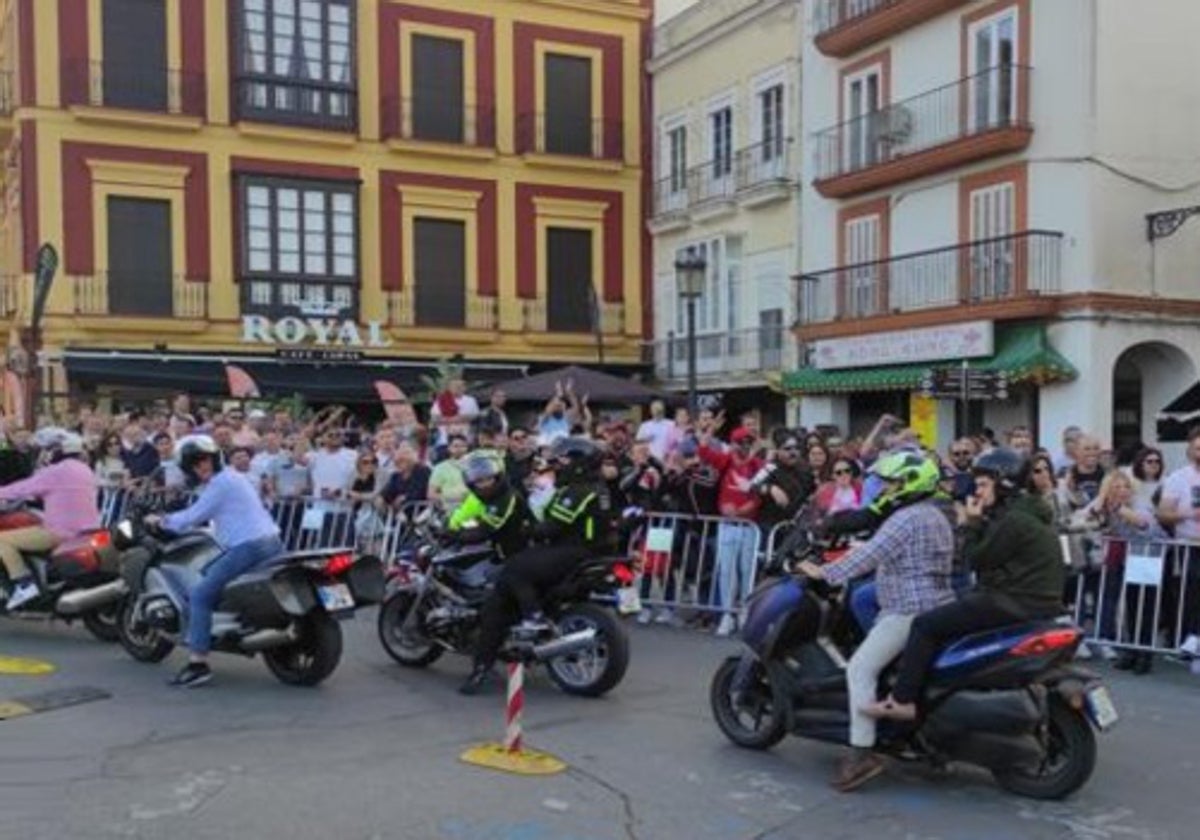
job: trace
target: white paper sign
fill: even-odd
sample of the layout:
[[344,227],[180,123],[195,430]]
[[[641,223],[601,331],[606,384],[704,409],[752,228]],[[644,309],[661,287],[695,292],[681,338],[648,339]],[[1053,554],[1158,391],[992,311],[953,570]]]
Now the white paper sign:
[[649,529],[645,543],[645,550],[653,552],[670,553],[673,547],[673,527],[668,527],[654,526]]
[[303,530],[314,531],[319,531],[323,527],[325,519],[326,512],[322,509],[315,507],[310,507],[305,510],[302,518],[301,527]]
[[1157,554],[1139,554],[1129,553],[1126,558],[1125,565],[1125,584],[1158,587],[1162,582],[1164,561],[1161,552]]
[[906,331],[877,333],[815,342],[812,364],[819,369],[826,370],[964,359],[991,356],[994,351],[994,324],[989,321],[975,321]]

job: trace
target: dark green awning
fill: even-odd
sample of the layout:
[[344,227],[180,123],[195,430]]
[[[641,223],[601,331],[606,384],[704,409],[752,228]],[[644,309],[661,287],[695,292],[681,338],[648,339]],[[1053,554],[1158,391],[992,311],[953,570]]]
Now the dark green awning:
[[[971,368],[1005,372],[1011,382],[1039,385],[1074,379],[1078,374],[1076,368],[1049,344],[1041,324],[1024,324],[998,328],[996,353],[991,358],[971,360],[969,364]],[[911,365],[837,370],[822,370],[815,368],[803,368],[784,375],[782,385],[784,392],[796,394],[825,394],[882,391],[917,391],[926,372],[933,367],[945,367],[953,362]]]

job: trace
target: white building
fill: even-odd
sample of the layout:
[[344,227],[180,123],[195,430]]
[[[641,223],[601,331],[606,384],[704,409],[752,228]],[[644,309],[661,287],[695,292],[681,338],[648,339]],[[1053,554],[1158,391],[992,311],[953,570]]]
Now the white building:
[[801,0],[726,0],[694,4],[657,28],[651,65],[656,127],[654,201],[649,224],[654,241],[655,369],[668,389],[685,390],[688,370],[686,307],[678,295],[674,265],[678,257],[690,249],[707,260],[707,283],[696,305],[697,371],[701,394],[719,394],[728,413],[760,409],[768,426],[785,421],[785,398],[770,386],[799,363],[792,329],[795,319],[793,276],[799,268],[796,234],[799,228],[799,67]]
[[[808,135],[802,225],[803,255],[798,336],[807,343],[809,365],[784,379],[793,392],[803,394],[801,415],[806,424],[831,423],[857,433],[883,409],[908,415],[943,447],[959,427],[1031,425],[1052,446],[1066,425],[1081,424],[1117,446],[1154,439],[1156,412],[1195,382],[1200,358],[1200,285],[1194,273],[1200,253],[1200,220],[1152,243],[1146,214],[1200,203],[1200,91],[1192,62],[1200,19],[1200,2],[1180,0],[806,0],[802,123]],[[1014,383],[1008,400],[985,402],[924,401],[916,395],[926,368],[958,368],[966,357],[974,367],[1004,371]]]

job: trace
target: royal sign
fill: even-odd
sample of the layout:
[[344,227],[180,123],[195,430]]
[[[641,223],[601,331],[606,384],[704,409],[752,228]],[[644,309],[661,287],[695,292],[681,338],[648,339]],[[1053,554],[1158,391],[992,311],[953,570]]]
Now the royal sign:
[[248,315],[242,317],[242,339],[243,343],[293,347],[302,346],[324,347],[383,348],[392,346],[392,341],[385,334],[381,322],[372,321],[362,326],[352,321],[323,318],[312,318],[286,317],[275,320],[262,316]]

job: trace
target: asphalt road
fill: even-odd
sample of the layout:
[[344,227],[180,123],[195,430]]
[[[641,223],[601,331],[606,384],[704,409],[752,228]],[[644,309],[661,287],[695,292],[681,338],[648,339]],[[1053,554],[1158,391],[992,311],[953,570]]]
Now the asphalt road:
[[0,656],[39,657],[57,665],[56,674],[40,677],[0,676],[0,700],[68,687],[96,687],[112,693],[109,699],[0,722],[0,839],[5,840],[212,838],[376,840],[671,840],[779,840],[796,837],[1135,840],[1195,837],[1200,814],[1200,683],[1170,663],[1147,679],[1114,674],[1111,681],[1124,721],[1101,740],[1099,768],[1088,787],[1067,803],[1041,804],[997,791],[987,775],[962,769],[942,778],[915,767],[897,767],[859,793],[841,796],[827,787],[837,750],[791,739],[768,754],[751,753],[728,745],[709,718],[706,686],[716,663],[735,645],[674,630],[635,628],[631,673],[609,699],[589,701],[563,697],[544,677],[533,677],[527,700],[527,740],[569,762],[569,772],[548,778],[516,777],[461,764],[464,748],[502,735],[502,697],[462,698],[453,691],[466,669],[465,661],[448,657],[426,672],[409,672],[391,663],[375,640],[372,612],[349,626],[345,657],[338,672],[319,690],[294,689],[278,684],[259,662],[217,657],[218,682],[183,693],[164,686],[180,655],[159,666],[141,665],[76,628],[21,622],[0,623]]

